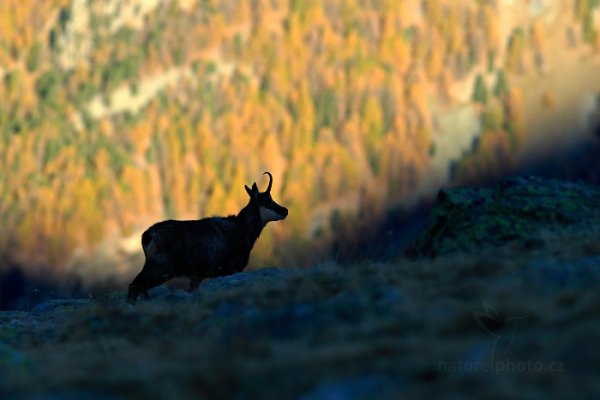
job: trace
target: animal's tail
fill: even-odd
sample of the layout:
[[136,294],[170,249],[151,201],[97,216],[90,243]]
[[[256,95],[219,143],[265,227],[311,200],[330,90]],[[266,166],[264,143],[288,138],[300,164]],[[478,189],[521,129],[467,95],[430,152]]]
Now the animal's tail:
[[150,230],[146,230],[142,235],[141,242],[142,246],[145,256],[151,255],[152,254],[156,251],[155,240],[157,236],[158,236],[156,232]]

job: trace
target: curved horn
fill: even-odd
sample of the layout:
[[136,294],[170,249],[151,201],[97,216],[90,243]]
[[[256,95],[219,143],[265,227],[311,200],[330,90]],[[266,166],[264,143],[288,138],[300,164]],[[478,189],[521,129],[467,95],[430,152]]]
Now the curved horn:
[[269,183],[267,189],[266,188],[265,193],[270,193],[272,187],[272,183],[273,179],[271,173],[267,171],[268,172],[264,172],[263,175],[268,175],[269,177]]

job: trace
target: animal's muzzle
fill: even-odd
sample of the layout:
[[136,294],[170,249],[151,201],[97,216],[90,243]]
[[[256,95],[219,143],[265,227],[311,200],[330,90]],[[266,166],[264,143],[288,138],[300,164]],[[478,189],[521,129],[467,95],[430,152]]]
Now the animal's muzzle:
[[281,208],[283,209],[282,212],[279,214],[282,215],[282,219],[285,219],[287,217],[288,213],[288,209],[283,207]]
[[277,208],[274,210],[281,218],[279,219],[284,219],[287,217],[288,213],[288,209],[284,207],[277,204]]

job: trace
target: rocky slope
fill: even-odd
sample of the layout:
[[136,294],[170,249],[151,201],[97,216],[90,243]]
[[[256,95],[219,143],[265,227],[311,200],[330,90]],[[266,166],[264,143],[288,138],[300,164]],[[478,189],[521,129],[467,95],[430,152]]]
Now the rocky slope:
[[488,188],[458,188],[440,191],[426,226],[409,250],[409,255],[424,256],[438,256],[463,251],[470,251],[484,247],[491,247],[514,241],[523,241],[526,246],[542,245],[545,236],[555,236],[570,235],[575,232],[598,236],[600,232],[600,190],[597,186],[532,177],[516,177],[502,180],[497,186]]
[[[0,312],[0,397],[13,399],[138,398],[291,398],[314,399],[409,398],[515,398],[566,398],[576,393],[588,398],[600,393],[598,331],[600,324],[600,242],[596,188],[582,184],[522,178],[505,181],[493,189],[454,189],[443,192],[432,213],[432,222],[415,242],[416,254],[438,255],[434,258],[399,259],[385,263],[323,264],[307,269],[266,269],[205,281],[194,295],[168,286],[153,289],[150,300],[131,307],[124,302],[125,291],[91,299],[46,301],[27,311]],[[523,211],[535,200],[539,213]],[[489,236],[489,246],[482,246],[484,233],[479,233],[478,226]],[[486,228],[490,221],[501,221],[496,229]],[[466,212],[465,204],[476,204]]]

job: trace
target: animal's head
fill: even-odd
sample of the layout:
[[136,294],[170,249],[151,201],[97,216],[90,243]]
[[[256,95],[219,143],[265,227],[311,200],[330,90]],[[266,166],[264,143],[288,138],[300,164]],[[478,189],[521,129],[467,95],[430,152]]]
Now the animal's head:
[[251,188],[245,186],[246,191],[250,197],[250,201],[255,204],[259,208],[261,220],[265,224],[271,221],[283,220],[288,214],[288,209],[278,204],[272,199],[270,191],[271,191],[273,179],[271,174],[266,171],[263,175],[269,175],[269,183],[267,189],[263,192],[259,192],[257,185],[254,183]]

